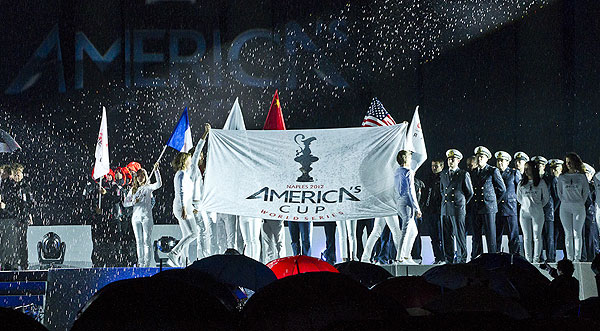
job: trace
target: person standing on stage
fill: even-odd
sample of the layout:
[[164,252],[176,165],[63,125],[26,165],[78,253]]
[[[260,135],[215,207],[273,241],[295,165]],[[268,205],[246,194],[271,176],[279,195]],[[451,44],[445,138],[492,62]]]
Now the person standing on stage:
[[550,199],[544,207],[544,213],[545,221],[542,234],[545,253],[544,255],[540,256],[540,260],[555,261],[556,250],[554,238],[554,201],[558,200],[556,191],[557,179],[549,174],[546,174],[546,166],[548,162],[547,159],[542,156],[535,156],[530,159],[538,164],[539,172],[540,176],[545,182],[550,192]]
[[199,152],[198,156],[198,160],[196,163],[192,163],[190,171],[191,178],[193,182],[193,190],[192,201],[193,213],[198,233],[197,240],[197,259],[210,256],[211,238],[211,220],[206,212],[202,208],[201,204],[203,189],[203,173],[205,156],[202,151],[208,134],[211,128],[210,124],[206,123],[203,135],[195,148],[200,150],[194,150],[193,155],[197,155],[196,152]]
[[434,264],[438,264],[446,260],[445,257],[441,242],[442,238],[441,219],[441,210],[442,198],[440,190],[440,184],[441,174],[444,168],[444,161],[440,159],[438,160],[433,160],[431,164],[431,172],[424,182],[425,186],[422,197],[423,205],[423,225],[429,230],[434,256]]
[[312,240],[313,222],[304,222],[288,221],[288,228],[290,235],[291,244],[293,255],[302,255],[311,256],[311,246]]
[[587,163],[584,163],[586,171],[586,176],[589,182],[590,192],[585,205],[586,209],[586,217],[583,229],[583,237],[581,262],[592,262],[600,250],[599,243],[599,235],[597,226],[595,220],[595,209],[594,202],[596,194],[594,180],[595,169]]
[[408,264],[416,264],[410,255],[415,241],[418,235],[418,230],[416,222],[416,218],[421,218],[422,216],[416,193],[416,189],[414,173],[409,167],[412,157],[412,152],[404,150],[398,153],[397,158],[397,163],[401,166],[396,170],[395,177],[395,188],[397,200],[397,206],[398,214],[402,222],[402,245],[395,244],[398,250],[399,248],[401,262]]
[[[417,225],[417,232],[418,234],[412,247],[411,254],[413,260],[419,264],[422,264],[423,260],[421,252],[422,246],[421,237],[425,235],[428,230],[425,230],[426,225],[424,225],[423,219],[423,215],[420,217],[414,219]],[[415,190],[417,198],[417,202],[421,210],[423,210],[424,200],[425,183],[419,179],[415,177],[414,180]]]
[[[403,229],[407,229],[412,218],[411,231],[416,232],[416,225],[413,218],[414,206],[418,206],[414,185],[412,171],[404,166],[410,163],[410,157],[411,151],[399,151],[397,157],[397,161],[402,165],[398,169],[395,175],[395,191],[398,213],[402,212],[403,222],[406,218],[406,222]],[[402,259],[403,238],[408,241],[407,231],[402,232],[397,214],[392,216],[375,218],[373,229],[367,240],[361,259],[364,262],[369,262],[376,242],[381,235],[385,226],[388,226],[392,235],[394,246],[397,247],[395,261],[410,264],[417,264],[407,255],[411,251],[406,252],[406,260]],[[410,235],[416,238],[416,233]]]
[[548,263],[552,263],[556,261],[556,250],[563,250],[563,256],[567,256],[564,247],[564,230],[560,218],[560,200],[557,193],[558,177],[562,174],[564,161],[557,159],[552,159],[547,162],[550,169],[550,175],[554,184],[554,196],[552,196],[552,187],[551,190],[551,197],[553,200],[554,205],[553,212],[554,216],[553,220],[554,230],[554,249],[549,249],[547,246],[550,240],[544,240],[544,248],[546,251],[546,260]]
[[498,211],[496,214],[496,249],[501,252],[503,234],[506,233],[508,237],[509,254],[519,254],[520,247],[519,230],[519,223],[517,219],[517,199],[516,195],[517,187],[521,179],[521,174],[518,170],[507,167],[512,159],[509,153],[503,151],[499,151],[494,154],[497,161],[497,166],[501,173],[506,189],[505,193],[500,198],[498,204]]
[[158,168],[159,164],[155,163],[152,172],[156,177],[156,182],[150,185],[148,175],[145,169],[139,169],[136,174],[133,180],[133,185],[123,203],[124,207],[132,207],[132,225],[136,241],[136,248],[138,259],[138,267],[150,267],[152,250],[151,236],[153,224],[152,205],[152,198],[153,192],[162,186],[162,182],[160,172]]
[[172,266],[184,266],[189,260],[189,246],[191,242],[198,239],[199,234],[194,215],[193,200],[194,188],[194,180],[198,178],[199,172],[198,164],[206,138],[210,129],[210,125],[205,125],[205,132],[195,147],[194,154],[192,155],[183,152],[179,152],[171,164],[176,172],[174,178],[174,187],[173,214],[177,218],[182,234],[182,238],[176,246],[171,251],[168,255],[168,264]]
[[585,203],[589,194],[589,184],[585,174],[585,168],[581,159],[576,153],[568,153],[565,158],[565,166],[561,175],[558,179],[558,196],[561,202],[560,211],[560,217],[565,233],[565,246],[567,253],[567,259],[574,261],[579,262],[581,258],[582,240],[582,232],[586,214]]
[[529,161],[530,159],[528,155],[526,153],[522,152],[516,152],[514,155],[514,161],[515,169],[520,171],[521,175],[525,174],[524,173],[524,169],[525,163]]
[[497,202],[501,196],[503,196],[506,190],[500,171],[496,167],[488,165],[487,162],[491,157],[491,153],[485,146],[479,146],[474,150],[477,160],[477,166],[472,172],[472,179],[474,191],[474,200],[473,211],[474,215],[473,234],[472,259],[483,253],[482,233],[486,236],[487,249],[488,253],[494,253],[497,251],[496,244],[496,234],[495,215],[498,210]]
[[524,169],[525,173],[517,188],[517,199],[521,205],[521,209],[520,222],[523,233],[523,238],[525,254],[526,259],[531,263],[539,263],[542,249],[542,230],[544,226],[544,207],[550,199],[550,192],[546,183],[541,179],[539,171],[539,163],[532,160],[527,162]]
[[27,231],[29,225],[33,224],[31,211],[34,203],[31,187],[26,181],[23,181],[24,175],[24,166],[15,162],[9,167],[5,167],[4,172],[8,173],[8,177],[5,177],[2,182],[2,200],[0,207],[4,215],[0,221],[5,222],[4,226],[7,226],[11,233],[2,233],[0,236],[7,236],[15,240],[0,240],[4,254],[1,269],[27,270],[28,266]]
[[[457,167],[463,157],[461,153],[455,149],[450,149],[446,153],[448,168],[442,171],[440,177],[442,238],[441,243],[444,255],[442,262],[451,263],[466,263],[467,257],[466,234],[465,218],[466,214],[466,206],[473,196],[473,187],[471,181],[470,174],[466,171]],[[456,238],[456,251],[453,243]]]
[[356,227],[357,221],[349,219],[347,220],[336,221],[336,228],[337,228],[340,240],[340,253],[343,262],[352,261],[358,260],[357,255]]
[[600,231],[600,171],[594,175],[593,179],[595,194],[594,198],[595,214],[595,219],[598,230]]

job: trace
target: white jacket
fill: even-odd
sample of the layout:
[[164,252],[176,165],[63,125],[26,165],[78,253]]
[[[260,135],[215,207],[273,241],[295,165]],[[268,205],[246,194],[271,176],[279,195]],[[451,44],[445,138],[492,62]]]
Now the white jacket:
[[[129,207],[133,206],[133,216],[140,216],[150,214],[151,216],[152,204],[152,192],[156,190],[162,186],[162,181],[161,176],[159,171],[157,169],[156,174],[156,182],[151,184],[146,184],[138,188],[138,189],[134,195],[133,190],[134,189],[130,189],[123,203],[123,207]],[[148,176],[148,182],[150,177]]]
[[550,198],[550,193],[548,187],[543,179],[541,179],[538,185],[534,186],[533,180],[529,180],[527,184],[523,185],[520,182],[517,187],[517,200],[521,205],[523,210],[538,209],[543,212],[543,208],[548,202]]
[[578,173],[568,174],[570,173],[566,173],[559,176],[558,181],[558,185],[557,189],[559,198],[562,204],[567,203],[575,203],[579,204],[584,205],[590,193],[589,188],[589,184],[587,178],[584,174]]

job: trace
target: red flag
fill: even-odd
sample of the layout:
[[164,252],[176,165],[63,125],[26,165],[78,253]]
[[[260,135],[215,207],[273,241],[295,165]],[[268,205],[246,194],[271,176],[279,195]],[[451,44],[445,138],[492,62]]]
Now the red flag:
[[278,91],[276,90],[275,94],[272,101],[263,129],[264,130],[286,130],[280,103],[278,95]]

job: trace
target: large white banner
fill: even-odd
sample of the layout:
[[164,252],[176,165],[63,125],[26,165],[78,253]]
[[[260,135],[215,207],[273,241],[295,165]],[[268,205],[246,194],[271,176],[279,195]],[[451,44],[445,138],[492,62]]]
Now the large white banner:
[[406,124],[385,127],[303,130],[267,130],[235,131],[211,129],[208,141],[207,164],[203,201],[203,206],[206,211],[253,217],[298,221],[330,221],[394,215],[397,213],[394,197],[394,173],[398,166],[396,156],[406,137]]

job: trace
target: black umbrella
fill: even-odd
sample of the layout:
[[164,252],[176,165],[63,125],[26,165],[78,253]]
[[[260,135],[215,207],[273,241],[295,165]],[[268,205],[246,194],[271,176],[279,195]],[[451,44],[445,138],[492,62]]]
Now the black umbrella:
[[215,279],[212,275],[206,273],[195,269],[189,269],[167,269],[152,276],[152,278],[156,278],[169,280],[169,279],[186,283],[193,286],[204,290],[219,300],[224,306],[233,311],[237,309],[238,303],[236,297],[231,288]]
[[425,272],[422,276],[429,283],[453,290],[472,285],[484,285],[505,297],[518,298],[519,294],[513,284],[502,274],[489,271],[476,264],[448,264],[434,267]]
[[0,130],[0,153],[11,153],[19,149],[21,149],[20,145],[16,142],[12,136],[5,131],[1,129]]
[[477,265],[487,270],[491,273],[502,276],[509,280],[518,292],[520,297],[519,302],[530,311],[538,311],[543,312],[549,302],[546,298],[548,294],[548,287],[551,281],[545,276],[534,266],[521,256],[504,253],[496,254],[484,254],[473,260],[469,264]]
[[191,265],[187,267],[193,269],[201,271],[211,275],[218,281],[228,284],[247,288],[256,291],[278,279],[273,272],[265,265],[251,258],[241,255],[214,255],[195,262]]
[[245,330],[259,330],[263,331],[274,330],[333,330],[335,325],[349,325],[358,326],[365,322],[371,322],[384,321],[390,318],[401,318],[407,314],[402,307],[396,303],[381,297],[347,276],[338,273],[324,272],[309,272],[286,277],[272,283],[258,291],[247,301],[242,312],[244,317],[243,325]]
[[380,266],[370,263],[354,261],[340,263],[335,265],[335,267],[340,273],[348,276],[369,288],[389,278],[393,277],[393,275]]
[[158,277],[145,277],[117,281],[109,284],[96,293],[81,310],[71,329],[72,331],[109,330],[129,331],[160,330],[231,330],[236,328],[238,315],[225,307],[211,294],[199,288],[177,280]]

